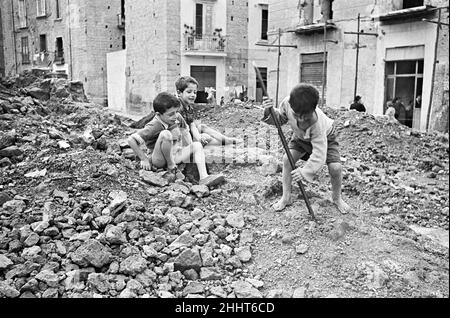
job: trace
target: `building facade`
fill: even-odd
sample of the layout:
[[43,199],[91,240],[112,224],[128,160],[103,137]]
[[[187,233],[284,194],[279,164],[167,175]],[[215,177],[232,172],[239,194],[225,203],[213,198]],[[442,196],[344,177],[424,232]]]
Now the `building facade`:
[[[265,28],[267,34],[267,0],[246,1],[242,0],[166,0],[145,1],[131,0],[126,2],[127,21],[126,34],[126,60],[125,64],[126,84],[125,109],[121,109],[121,103],[117,93],[113,96],[116,102],[111,106],[115,109],[134,114],[143,114],[150,109],[152,100],[161,91],[175,92],[175,80],[182,75],[194,76],[199,82],[199,90],[197,102],[206,102],[208,88],[214,88],[218,104],[222,96],[226,99],[232,96],[247,96],[251,98],[258,98],[257,91],[256,76],[251,63],[252,59],[259,67],[267,69],[265,53],[267,49],[253,45],[261,40],[261,33],[263,14],[265,9]],[[249,28],[252,23],[259,24],[259,34],[253,34]],[[111,87],[110,91],[117,91]],[[112,62],[114,58],[111,53]]]
[[106,54],[111,51],[122,50],[124,45],[124,22],[123,1],[113,0],[6,0],[1,2],[2,23],[4,40],[5,72],[8,77],[33,68],[46,68],[56,72],[63,72],[67,74],[69,79],[83,81],[86,93],[93,101],[101,103],[106,101],[107,84],[106,79]]
[[[401,123],[422,131],[430,130],[448,131],[448,6],[448,2],[440,0],[386,0],[382,1],[366,0],[357,1],[305,0],[269,0],[269,41],[276,38],[278,29],[283,29],[282,44],[296,44],[298,49],[286,48],[282,49],[279,88],[281,96],[286,96],[294,85],[299,82],[308,82],[316,85],[323,96],[323,102],[332,107],[348,107],[356,94],[361,96],[368,112],[375,114],[383,114],[389,101],[396,97],[405,105],[406,114]],[[272,54],[269,63],[269,93],[274,96],[276,84],[276,58]],[[437,24],[425,20],[437,22],[441,10],[441,22],[447,23],[437,31]]]

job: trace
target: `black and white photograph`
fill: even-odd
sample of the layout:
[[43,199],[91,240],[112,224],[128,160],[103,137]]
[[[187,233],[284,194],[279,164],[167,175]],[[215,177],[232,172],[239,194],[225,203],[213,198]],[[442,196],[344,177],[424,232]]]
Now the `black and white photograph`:
[[22,308],[17,298],[96,299],[133,299],[168,313],[205,316],[217,313],[280,314],[288,309],[301,311],[301,299],[449,299],[449,4],[448,0],[0,0],[0,298],[9,299]]

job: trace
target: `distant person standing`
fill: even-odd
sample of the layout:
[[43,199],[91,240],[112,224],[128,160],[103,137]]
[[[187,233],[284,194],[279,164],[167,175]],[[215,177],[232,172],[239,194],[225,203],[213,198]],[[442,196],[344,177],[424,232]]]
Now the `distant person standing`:
[[356,97],[355,95],[354,101],[350,106],[350,110],[354,109],[355,110],[359,112],[366,112],[366,109],[361,100],[361,96],[357,95]]

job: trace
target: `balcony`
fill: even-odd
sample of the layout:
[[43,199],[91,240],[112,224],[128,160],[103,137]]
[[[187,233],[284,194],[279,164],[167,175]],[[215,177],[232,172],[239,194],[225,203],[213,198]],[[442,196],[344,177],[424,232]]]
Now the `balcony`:
[[315,33],[324,33],[324,28],[328,30],[332,30],[337,29],[336,25],[334,23],[330,22],[324,23],[326,22],[318,22],[320,23],[316,23],[305,25],[299,25],[287,31],[288,32],[294,32],[297,34],[301,35],[305,35]]
[[404,23],[413,20],[419,20],[424,17],[428,16],[434,13],[435,7],[426,5],[423,6],[421,6],[403,9],[391,11],[380,15],[378,17],[374,17],[375,21],[377,19],[383,23]]
[[120,13],[118,14],[117,15],[117,25],[119,29],[124,29],[125,27],[125,16]]
[[185,35],[184,40],[184,55],[189,56],[213,56],[222,57],[226,56],[225,47],[225,40],[226,40],[225,36],[209,35],[196,36],[192,35]]

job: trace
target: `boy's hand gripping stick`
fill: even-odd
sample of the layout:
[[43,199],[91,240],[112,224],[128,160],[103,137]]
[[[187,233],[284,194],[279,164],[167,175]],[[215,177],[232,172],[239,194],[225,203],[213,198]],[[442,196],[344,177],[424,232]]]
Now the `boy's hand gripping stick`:
[[[277,128],[279,136],[284,148],[286,154],[290,163],[292,170],[296,169],[295,168],[295,164],[294,160],[290,151],[285,137],[283,133],[279,119],[272,106],[269,107],[270,114]],[[305,190],[303,184],[299,179],[298,184],[299,186],[307,207],[310,215],[314,221],[318,221],[316,219]],[[269,97],[260,72],[258,68],[253,64],[253,66],[257,75],[258,80],[263,90],[265,96]],[[278,102],[276,100],[276,105]]]

